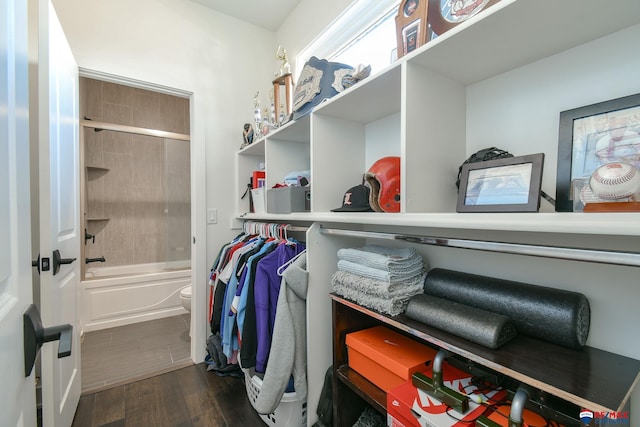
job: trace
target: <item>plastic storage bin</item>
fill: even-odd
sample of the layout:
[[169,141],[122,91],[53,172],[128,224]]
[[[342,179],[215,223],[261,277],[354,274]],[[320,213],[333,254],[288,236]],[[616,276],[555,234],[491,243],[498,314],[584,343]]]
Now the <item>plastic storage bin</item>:
[[293,212],[300,212],[309,211],[310,207],[309,203],[310,199],[310,187],[282,187],[267,190],[267,204],[266,202],[267,213],[285,214]]
[[[301,427],[307,425],[307,399],[297,399],[295,391],[290,393],[284,393],[280,403],[273,413],[266,415],[260,414],[260,416],[267,425],[277,427]],[[247,394],[251,403],[254,408],[262,385],[262,380],[258,377],[245,372],[245,381]]]

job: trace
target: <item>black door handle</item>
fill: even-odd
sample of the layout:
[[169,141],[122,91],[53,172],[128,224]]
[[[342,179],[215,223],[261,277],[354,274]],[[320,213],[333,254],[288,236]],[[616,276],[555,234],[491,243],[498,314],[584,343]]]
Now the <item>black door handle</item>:
[[85,262],[86,264],[96,262],[106,262],[106,261],[103,255],[102,257],[94,258],[85,258]]
[[94,245],[95,243],[95,234],[89,234],[86,228],[85,229],[85,234],[84,238],[85,240],[85,245],[88,240],[91,240]]
[[55,275],[59,272],[60,266],[60,265],[65,264],[69,264],[73,263],[76,259],[77,258],[61,258],[59,250],[54,250],[53,253],[53,258],[52,262],[53,266],[53,275]]
[[37,355],[43,343],[59,340],[58,353],[58,358],[66,357],[71,354],[73,325],[67,324],[46,328],[43,327],[39,311],[35,305],[31,304],[23,316],[24,344],[25,377],[29,376],[32,370]]
[[[32,267],[36,267],[39,275],[42,271],[49,271],[50,267],[49,263],[50,259],[45,257],[45,258],[40,259],[40,254],[38,254],[38,258],[36,260],[32,261]],[[40,264],[42,264],[42,268],[41,270]]]
[[38,258],[36,260],[32,261],[32,267],[36,267],[39,275],[41,273],[40,268],[40,254],[38,254]]

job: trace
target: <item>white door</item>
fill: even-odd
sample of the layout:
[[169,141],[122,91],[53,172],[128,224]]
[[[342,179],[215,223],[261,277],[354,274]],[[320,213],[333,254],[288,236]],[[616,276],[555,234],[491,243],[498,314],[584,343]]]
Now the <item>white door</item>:
[[[80,358],[80,325],[78,311],[81,260],[80,256],[81,234],[80,230],[79,181],[78,68],[50,0],[39,0],[39,19],[38,70],[39,151],[40,255],[51,257],[51,270],[40,275],[40,310],[44,326],[71,324],[73,328],[71,356],[62,358],[57,357],[57,344],[43,346],[41,354],[42,390],[42,417],[44,426],[66,427],[72,423],[81,393]],[[55,251],[66,263],[55,268]]]
[[0,302],[0,411],[0,426],[36,426],[36,406],[34,372],[25,378],[23,342],[23,315],[32,301],[29,177],[28,68],[27,45],[27,9],[24,0],[3,0],[0,4]]

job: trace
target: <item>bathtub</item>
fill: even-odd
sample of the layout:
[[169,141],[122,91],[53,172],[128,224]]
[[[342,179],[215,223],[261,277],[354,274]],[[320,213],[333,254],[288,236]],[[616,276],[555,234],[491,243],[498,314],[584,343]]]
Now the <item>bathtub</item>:
[[180,290],[191,283],[191,272],[189,261],[178,263],[174,262],[105,267],[88,267],[85,273],[85,278],[81,283],[81,322],[83,331],[87,332],[187,313],[180,301]]

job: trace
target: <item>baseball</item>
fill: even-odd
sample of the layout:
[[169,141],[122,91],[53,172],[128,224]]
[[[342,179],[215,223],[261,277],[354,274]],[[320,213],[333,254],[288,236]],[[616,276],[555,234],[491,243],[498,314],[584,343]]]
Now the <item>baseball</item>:
[[616,200],[631,197],[640,192],[640,174],[637,168],[631,164],[620,162],[612,162],[601,166],[595,170],[590,179],[589,184],[591,190],[596,197],[606,200]]

